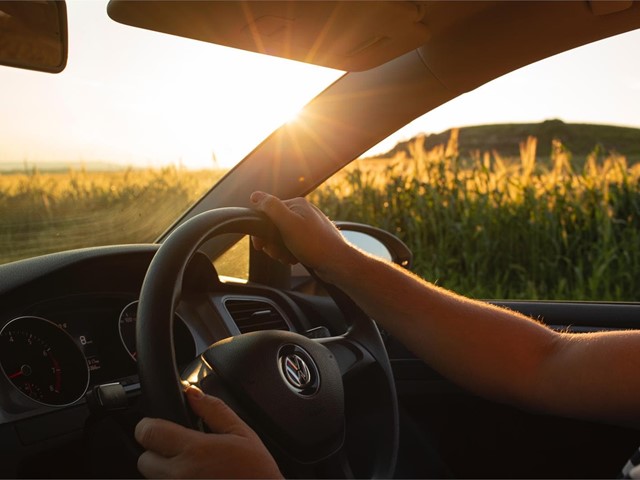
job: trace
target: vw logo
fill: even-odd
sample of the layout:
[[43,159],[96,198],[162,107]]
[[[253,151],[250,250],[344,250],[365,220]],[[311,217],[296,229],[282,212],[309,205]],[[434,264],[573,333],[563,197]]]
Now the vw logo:
[[315,362],[308,352],[298,345],[288,344],[282,346],[278,354],[278,358],[279,370],[286,386],[295,393],[304,397],[308,397],[317,393],[320,387],[320,374],[317,366]]
[[283,359],[282,366],[285,378],[291,385],[297,389],[303,390],[311,385],[313,380],[311,376],[311,372],[305,360],[296,353],[286,355]]

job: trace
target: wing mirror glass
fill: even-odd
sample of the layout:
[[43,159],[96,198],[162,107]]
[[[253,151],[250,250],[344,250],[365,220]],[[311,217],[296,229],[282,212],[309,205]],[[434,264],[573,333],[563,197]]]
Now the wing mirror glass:
[[362,250],[366,251],[366,252],[389,261],[392,261],[392,255],[388,248],[379,240],[368,235],[368,234],[356,231],[345,231],[341,233],[348,241]]
[[14,67],[54,73],[59,73],[65,68],[67,60],[68,45],[66,5],[64,1],[24,0],[12,1],[0,0],[0,64]]
[[413,256],[411,251],[407,245],[394,235],[384,230],[364,224],[359,223],[338,221],[334,223],[348,241],[366,252],[397,264],[407,269],[411,269]]

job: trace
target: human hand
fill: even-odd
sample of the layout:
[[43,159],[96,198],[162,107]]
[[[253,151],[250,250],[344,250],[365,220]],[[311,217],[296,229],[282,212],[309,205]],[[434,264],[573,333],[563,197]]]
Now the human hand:
[[186,391],[188,402],[193,412],[201,418],[213,433],[206,433],[193,430],[163,419],[143,418],[135,427],[135,439],[147,450],[138,458],[138,469],[146,478],[283,478],[277,464],[255,432],[230,409],[221,399],[204,394],[198,387],[190,386]]
[[254,236],[252,241],[255,248],[263,251],[273,258],[282,262],[294,264],[300,261],[305,265],[314,269],[318,275],[327,281],[331,281],[331,275],[344,264],[343,258],[352,248],[332,222],[315,206],[303,198],[296,198],[284,201],[274,196],[261,192],[254,192],[250,198],[251,202],[255,209],[266,214],[279,230],[287,250],[279,245]]

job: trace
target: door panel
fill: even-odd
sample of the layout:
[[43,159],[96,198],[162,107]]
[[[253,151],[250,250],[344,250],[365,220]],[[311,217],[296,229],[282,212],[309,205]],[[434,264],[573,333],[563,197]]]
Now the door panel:
[[[393,339],[388,340],[388,349],[396,378],[401,414],[401,449],[396,478],[444,478],[614,478],[640,442],[640,432],[634,429],[538,414],[484,400],[450,383],[419,360]],[[519,311],[558,329],[581,332],[609,329],[636,329],[640,324],[640,304],[552,302],[494,302],[511,309]]]

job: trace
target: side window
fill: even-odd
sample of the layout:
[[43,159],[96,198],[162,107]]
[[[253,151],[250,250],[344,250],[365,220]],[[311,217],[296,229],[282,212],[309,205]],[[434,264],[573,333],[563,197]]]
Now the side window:
[[[640,32],[634,32],[564,54],[525,68],[460,97],[418,120],[404,131],[405,141],[394,135],[309,195],[331,219],[368,223],[398,235],[414,252],[414,272],[430,281],[470,297],[488,299],[522,299],[640,301],[640,127],[640,90],[640,68],[637,62],[619,62],[619,53],[640,37]],[[580,71],[573,59],[577,56],[591,59]],[[594,73],[592,65],[605,66]],[[567,121],[572,115],[583,120]]]
[[630,166],[622,154],[606,152],[596,145],[585,157],[572,156],[560,139],[553,140],[548,156],[540,157],[535,136],[526,137],[520,144],[520,157],[503,157],[497,152],[475,152],[467,157],[459,153],[459,131],[453,129],[446,144],[427,149],[424,136],[408,142],[407,152],[389,159],[363,160],[327,182],[310,197],[330,218],[368,223],[394,233],[412,248],[414,255],[414,272],[429,280],[463,294],[479,298],[603,300],[637,300],[640,261],[640,165]]

